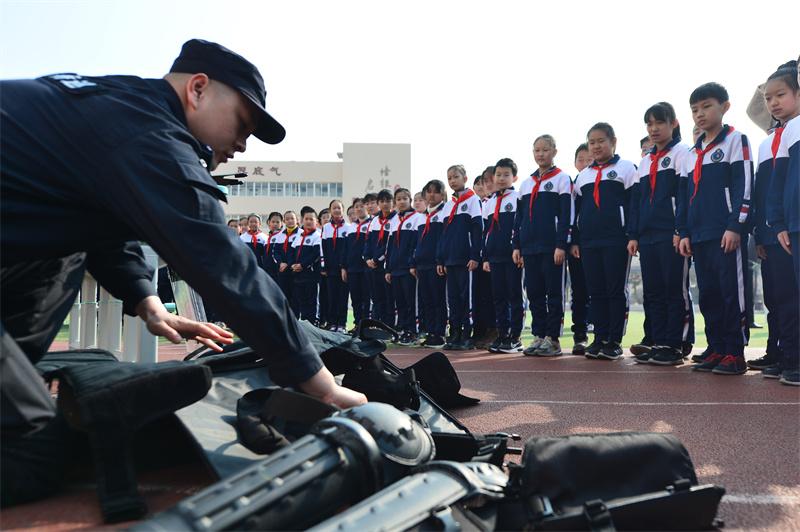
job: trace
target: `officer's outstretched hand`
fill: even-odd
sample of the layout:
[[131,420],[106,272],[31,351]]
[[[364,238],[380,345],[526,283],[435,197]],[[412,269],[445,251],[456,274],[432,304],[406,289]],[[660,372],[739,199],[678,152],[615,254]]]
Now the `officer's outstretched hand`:
[[329,404],[332,404],[340,408],[347,408],[367,403],[367,399],[365,395],[359,392],[344,387],[337,384],[333,376],[327,368],[324,367],[308,380],[299,384],[300,389],[307,394]]
[[174,343],[179,343],[185,338],[194,340],[219,353],[223,349],[217,344],[233,344],[233,334],[213,324],[200,322],[172,314],[166,310],[160,299],[156,296],[148,296],[136,306],[137,315],[145,322],[149,332],[157,336],[162,336]]

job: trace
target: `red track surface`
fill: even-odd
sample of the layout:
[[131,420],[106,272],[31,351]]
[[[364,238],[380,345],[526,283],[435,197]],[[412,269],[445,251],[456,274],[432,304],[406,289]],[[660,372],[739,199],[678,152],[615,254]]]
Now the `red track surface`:
[[[474,351],[448,355],[460,377],[465,394],[483,399],[479,406],[453,411],[469,429],[479,434],[499,431],[516,432],[524,439],[536,435],[642,430],[674,433],[688,449],[696,467],[701,483],[717,483],[728,490],[719,512],[729,530],[800,530],[800,388],[785,386],[752,372],[744,376],[729,377],[691,372],[688,367],[653,367],[634,364],[630,356],[615,362],[598,361],[567,355],[552,360]],[[3,510],[0,525],[4,530],[30,528],[56,530],[96,528],[102,524],[92,485],[81,485],[64,494],[39,503]],[[162,510],[210,482],[202,472],[179,470],[141,478],[141,489],[152,511]],[[425,350],[390,350],[389,357],[402,368],[425,356]],[[180,346],[161,346],[160,359],[180,358],[184,352]],[[749,356],[761,356],[755,349]]]

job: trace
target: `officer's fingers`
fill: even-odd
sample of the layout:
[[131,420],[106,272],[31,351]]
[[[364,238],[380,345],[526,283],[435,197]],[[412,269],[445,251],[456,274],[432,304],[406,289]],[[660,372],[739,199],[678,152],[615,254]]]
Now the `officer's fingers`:
[[200,337],[227,344],[232,343],[232,334],[212,324],[197,322],[183,319],[178,322],[173,324],[173,328],[179,332],[183,337],[190,338]]
[[160,336],[165,338],[171,342],[176,344],[181,342],[183,338],[179,332],[170,326],[163,320],[153,322],[148,320],[147,327],[150,333],[156,336]]
[[192,338],[196,341],[217,352],[222,352],[223,348],[214,342],[209,339],[199,336]]
[[219,337],[224,339],[227,338],[232,340],[233,336],[233,333],[222,328],[212,323],[205,323],[204,325],[209,328],[216,332]]

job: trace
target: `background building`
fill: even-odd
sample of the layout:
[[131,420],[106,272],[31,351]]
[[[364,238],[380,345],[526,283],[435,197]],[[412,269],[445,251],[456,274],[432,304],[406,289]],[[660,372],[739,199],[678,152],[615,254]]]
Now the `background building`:
[[230,161],[219,166],[213,173],[222,174],[245,172],[249,174],[242,185],[230,187],[227,204],[222,205],[228,218],[255,213],[261,215],[263,220],[272,211],[298,210],[306,204],[318,210],[327,207],[332,199],[341,199],[347,208],[354,197],[362,197],[369,192],[376,192],[382,189],[410,188],[411,149],[409,144],[379,144],[345,143],[337,162],[258,161]]

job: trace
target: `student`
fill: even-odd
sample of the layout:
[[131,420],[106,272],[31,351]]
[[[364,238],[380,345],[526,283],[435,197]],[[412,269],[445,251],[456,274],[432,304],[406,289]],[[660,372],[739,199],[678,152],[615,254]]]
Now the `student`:
[[293,243],[290,252],[291,268],[296,309],[295,312],[298,318],[318,325],[318,289],[320,281],[321,232],[317,227],[317,217],[313,209],[304,209],[302,230]]
[[[588,343],[589,317],[589,301],[583,264],[581,260],[568,253],[567,262],[571,295],[570,307],[572,323],[571,330],[573,334],[573,354],[583,356]],[[579,173],[593,162],[587,144],[583,143],[577,147],[574,156],[574,165]],[[575,193],[573,180],[572,194],[574,202]],[[574,222],[574,207],[571,216]]]
[[377,217],[380,211],[378,206],[377,199],[377,194],[373,193],[368,193],[363,198],[368,216],[371,218]]
[[270,276],[274,281],[278,282],[279,266],[282,260],[278,249],[284,240],[280,237],[283,227],[283,216],[278,212],[270,212],[268,220],[269,232],[267,235],[267,243],[265,247],[264,262],[265,269]]
[[436,273],[436,251],[442,234],[445,187],[442,181],[434,179],[428,182],[423,189],[428,205],[426,214],[417,218],[417,243],[413,258],[413,268],[411,272],[418,279],[418,297],[421,320],[421,328],[427,335],[420,345],[424,347],[439,349],[444,347],[447,315],[446,284],[445,278]]
[[402,332],[398,342],[401,345],[413,345],[417,338],[416,313],[417,302],[416,297],[416,277],[410,273],[416,242],[417,219],[418,214],[411,206],[412,201],[410,190],[403,188],[398,188],[394,194],[394,199],[396,214],[388,224],[389,235],[387,244],[385,280],[391,285],[397,316],[397,329]]
[[538,168],[521,186],[516,216],[512,258],[514,263],[525,271],[525,284],[532,315],[533,342],[523,354],[548,357],[561,355],[562,351],[559,340],[563,327],[566,274],[566,251],[569,245],[572,202],[572,182],[571,177],[553,164],[557,151],[555,140],[551,135],[541,135],[533,142],[533,155]]
[[232,229],[237,236],[241,234],[239,225],[237,219],[231,219],[227,221],[227,226]]
[[251,214],[247,216],[247,231],[240,235],[240,240],[248,246],[255,255],[259,266],[266,271],[265,262],[265,250],[268,238],[266,234],[261,229],[261,218],[256,214]]
[[367,213],[364,199],[355,197],[353,206],[357,219],[355,223],[348,224],[345,229],[345,258],[341,273],[342,280],[347,283],[351,299],[355,323],[356,326],[361,320],[370,317],[370,291],[366,263],[364,259],[364,249],[368,236],[368,229],[372,219]]
[[238,221],[239,227],[239,233],[240,235],[246,233],[248,229],[248,216],[241,216]]
[[444,219],[443,233],[437,248],[437,274],[446,277],[450,325],[450,335],[444,349],[465,350],[473,348],[471,335],[474,303],[472,287],[472,275],[479,267],[482,233],[483,229],[480,202],[474,191],[466,187],[467,177],[465,168],[461,165],[455,165],[448,168],[447,174],[449,187],[454,191],[454,195],[446,204],[442,212]]
[[691,151],[683,169],[677,201],[677,223],[680,237],[679,250],[684,257],[694,257],[700,301],[700,309],[704,317],[708,349],[693,370],[726,375],[739,375],[747,371],[744,355],[748,334],[745,304],[743,272],[746,251],[740,245],[748,221],[752,176],[749,142],[744,135],[723,123],[723,117],[730,107],[728,94],[724,87],[714,82],[702,85],[693,91],[689,99],[694,122],[703,132]]
[[364,255],[370,274],[370,291],[372,302],[373,318],[393,327],[395,323],[395,313],[391,291],[391,287],[385,280],[385,267],[386,249],[389,233],[387,224],[397,214],[392,211],[393,203],[392,193],[388,190],[382,190],[377,194],[378,215],[373,218],[369,226],[367,241],[365,247]]
[[293,309],[296,310],[293,286],[293,279],[291,270],[289,267],[291,261],[290,254],[293,244],[299,233],[297,214],[293,211],[285,211],[284,216],[285,229],[277,237],[275,241],[276,246],[275,251],[276,255],[276,259],[279,263],[279,270],[278,279],[279,285]]
[[512,261],[512,239],[518,195],[512,184],[517,180],[517,165],[510,158],[503,158],[496,163],[493,183],[496,190],[483,206],[483,225],[484,229],[482,257],[483,262],[482,269],[490,277],[495,323],[498,333],[497,337],[488,348],[490,352],[517,353],[522,351],[522,344],[520,338],[523,323],[522,282],[521,270]]
[[331,218],[331,212],[329,208],[323,208],[319,213],[319,220],[318,225],[320,229],[330,222]]
[[414,210],[419,213],[425,213],[427,209],[427,205],[424,194],[423,192],[418,192],[414,194],[413,205]]
[[651,348],[636,355],[636,362],[660,365],[678,365],[684,362],[683,344],[688,341],[692,316],[692,304],[688,290],[690,259],[679,254],[677,250],[679,239],[675,232],[675,208],[681,171],[689,153],[689,147],[681,142],[680,129],[673,106],[665,101],[649,107],[643,117],[653,146],[643,158],[639,166],[638,184],[634,185],[628,252],[632,256],[639,252],[643,287],[643,303],[648,330],[646,336]]
[[640,144],[641,156],[642,158],[646,157],[653,147],[655,145],[649,135],[640,139]]
[[484,189],[482,181],[482,176],[477,176],[473,181],[472,188],[475,193],[478,197],[482,204],[489,198]]
[[347,285],[342,278],[341,270],[345,262],[346,234],[343,203],[336,198],[330,202],[329,207],[331,215],[330,221],[323,226],[322,233],[322,269],[323,281],[327,286],[328,304],[327,314],[329,330],[342,333],[346,332],[348,294]]
[[[774,164],[769,185],[760,185],[759,181],[767,174],[759,164],[759,173],[756,182],[756,209],[765,201],[767,219],[778,244],[765,245],[762,273],[764,277],[764,292],[766,301],[768,283],[771,288],[772,307],[768,306],[772,318],[773,308],[777,310],[778,317],[779,343],[783,355],[780,365],[764,369],[764,376],[776,378],[780,372],[780,383],[796,386],[800,385],[800,339],[800,326],[798,318],[798,285],[800,281],[800,270],[798,257],[800,251],[800,149],[800,73],[796,62],[791,62],[770,76],[765,88],[766,102],[771,114],[782,123],[773,133],[770,149]],[[760,198],[765,187],[769,192],[766,200]],[[772,322],[770,322],[770,335],[772,335]]]
[[352,204],[350,207],[348,207],[346,212],[348,223],[356,223],[358,219],[353,206]]
[[585,357],[615,360],[622,356],[621,341],[624,334],[627,317],[627,282],[630,263],[630,258],[627,251],[629,214],[631,190],[637,179],[637,172],[634,164],[615,155],[616,139],[613,128],[609,124],[600,122],[591,127],[587,134],[587,143],[594,161],[577,176],[575,184],[575,206],[577,229],[573,234],[576,243],[571,250],[575,257],[582,259],[591,301],[595,340],[586,348]]
[[[326,282],[319,282],[319,288],[318,323],[319,327],[327,330],[330,326],[328,316],[329,299],[328,296],[328,287]],[[317,228],[321,230],[330,220],[330,212],[328,208],[323,208],[317,216]],[[314,211],[311,207],[305,206],[301,211],[301,218],[304,216],[305,212]],[[321,267],[320,276],[324,278],[327,273]]]
[[494,173],[495,169],[494,166],[487,166],[484,170],[481,176],[481,183],[483,187],[485,195],[488,197],[495,192],[494,177]]
[[[488,349],[499,337],[494,326],[495,321],[492,291],[492,283],[489,272],[485,271],[480,266],[473,274],[472,286],[474,290],[473,341],[475,347],[479,349]],[[475,178],[473,182],[473,190],[480,199],[481,211],[493,193],[493,175],[490,179],[485,173]]]

